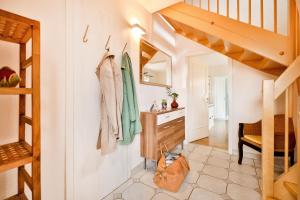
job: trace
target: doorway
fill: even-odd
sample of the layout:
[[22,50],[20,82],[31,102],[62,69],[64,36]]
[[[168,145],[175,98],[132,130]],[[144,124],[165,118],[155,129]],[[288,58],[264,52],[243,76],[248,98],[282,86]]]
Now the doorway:
[[229,128],[228,121],[230,120],[229,105],[231,74],[231,67],[228,58],[224,58],[218,54],[213,53],[204,55],[192,56],[188,58],[188,64],[187,105],[187,141],[203,145],[211,146],[223,149],[228,151],[228,132]]

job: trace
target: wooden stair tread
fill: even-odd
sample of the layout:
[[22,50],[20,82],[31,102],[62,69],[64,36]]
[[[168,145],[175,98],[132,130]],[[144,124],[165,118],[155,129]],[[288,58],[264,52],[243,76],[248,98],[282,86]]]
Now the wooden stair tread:
[[293,196],[297,198],[298,194],[298,185],[295,183],[290,182],[286,181],[285,180],[284,185],[286,188],[292,195]]
[[19,142],[7,144],[0,146],[0,173],[4,171],[6,171],[32,162],[32,157],[31,146],[27,143],[24,141],[20,142]]
[[28,200],[28,199],[24,193],[22,194],[18,194],[11,197],[4,199],[7,200]]

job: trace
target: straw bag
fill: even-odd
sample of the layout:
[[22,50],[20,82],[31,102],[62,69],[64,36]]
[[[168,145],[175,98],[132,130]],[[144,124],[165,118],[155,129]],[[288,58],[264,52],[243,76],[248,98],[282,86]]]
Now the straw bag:
[[[190,169],[187,161],[183,155],[179,154],[175,154],[169,153],[167,148],[165,144],[164,146],[166,150],[166,153],[164,154],[161,147],[161,159],[159,160],[157,170],[153,179],[155,184],[160,188],[173,192],[177,192],[182,184]],[[174,158],[173,162],[168,165],[166,162],[166,157],[170,157],[170,155],[174,157]]]

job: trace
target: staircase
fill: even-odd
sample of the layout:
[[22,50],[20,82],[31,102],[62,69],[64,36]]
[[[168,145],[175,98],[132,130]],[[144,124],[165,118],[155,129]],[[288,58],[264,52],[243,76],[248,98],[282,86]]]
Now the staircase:
[[[264,12],[261,8],[261,26],[258,27],[251,24],[251,11],[252,6],[249,7],[249,23],[240,22],[240,10],[237,6],[237,20],[229,17],[230,4],[227,5],[227,12],[226,16],[221,15],[218,7],[216,12],[212,11],[210,4],[211,1],[206,0],[208,5],[205,9],[200,6],[196,7],[194,1],[190,1],[190,4],[186,3],[178,3],[162,10],[158,12],[173,26],[177,33],[186,37],[242,63],[267,73],[278,76],[291,64],[295,57],[294,40],[295,26],[287,26],[288,31],[287,35],[279,34],[277,29],[277,25],[275,25],[273,31],[264,29]],[[294,4],[290,4],[289,23],[294,24],[296,14],[295,3],[293,0]],[[274,25],[277,24],[277,14],[274,10]]]
[[[297,164],[300,159],[300,74],[300,26],[299,22],[300,4],[300,0],[289,0],[285,1],[273,0],[273,8],[264,10],[265,2],[272,2],[261,0],[255,2],[261,2],[259,7],[251,5],[255,0],[235,1],[237,5],[231,6],[232,1],[228,0],[186,0],[186,2],[176,4],[159,11],[159,12],[178,33],[198,43],[238,61],[255,69],[277,76],[276,81],[272,80],[267,80],[263,81],[262,149],[262,200],[274,199],[285,200],[300,200],[300,164]],[[283,93],[285,97],[285,142],[284,173],[275,181],[274,174],[274,103]],[[297,162],[294,166],[289,166],[288,157],[288,123],[289,116],[293,118],[296,135],[297,151]],[[287,7],[286,26],[286,34],[279,31],[278,25],[283,26],[278,21],[285,17],[280,15],[277,9],[283,7],[277,3],[287,2]],[[240,3],[248,2],[248,21],[242,20],[241,14],[246,10],[241,11]],[[266,15],[270,15],[270,12],[273,17],[273,26],[271,30],[265,25]],[[253,12],[258,10],[260,21],[259,25],[253,23]],[[225,6],[225,12],[221,12],[221,1]],[[231,17],[232,10],[236,10],[236,17]],[[212,2],[216,3],[213,10]]]

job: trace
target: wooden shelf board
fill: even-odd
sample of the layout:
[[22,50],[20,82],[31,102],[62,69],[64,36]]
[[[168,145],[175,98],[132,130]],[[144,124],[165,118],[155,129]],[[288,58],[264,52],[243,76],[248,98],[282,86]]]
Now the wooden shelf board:
[[28,200],[28,199],[24,193],[20,194],[18,194],[5,199],[6,200]]
[[28,94],[32,94],[32,89],[30,88],[0,88],[0,95],[15,95]]
[[14,168],[19,167],[32,162],[32,155],[31,146],[27,143],[24,141],[20,142],[19,142],[7,144],[0,146],[0,173]]

